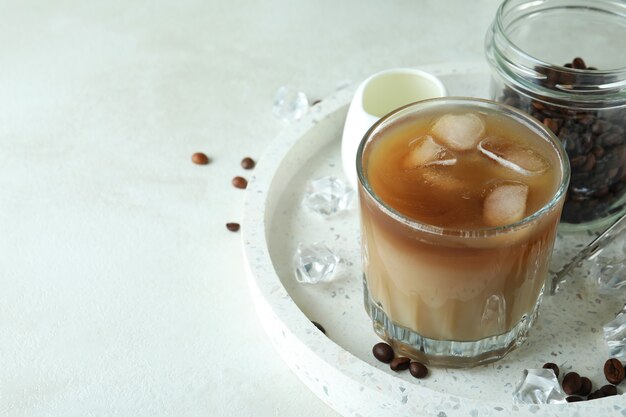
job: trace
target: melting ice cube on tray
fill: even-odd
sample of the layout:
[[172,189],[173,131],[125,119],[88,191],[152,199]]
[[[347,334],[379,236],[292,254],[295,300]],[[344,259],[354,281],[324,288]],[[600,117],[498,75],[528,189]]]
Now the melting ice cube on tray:
[[513,393],[513,398],[517,403],[526,404],[541,404],[564,403],[566,397],[553,370],[552,369],[526,369],[522,379]]
[[348,185],[339,179],[333,176],[326,176],[310,181],[307,185],[302,203],[306,208],[319,215],[326,218],[345,210],[349,209],[354,192]]
[[334,253],[322,242],[317,242],[312,244],[307,244],[299,243],[293,258],[293,263],[296,280],[301,283],[312,284],[330,281],[333,277],[340,258]]

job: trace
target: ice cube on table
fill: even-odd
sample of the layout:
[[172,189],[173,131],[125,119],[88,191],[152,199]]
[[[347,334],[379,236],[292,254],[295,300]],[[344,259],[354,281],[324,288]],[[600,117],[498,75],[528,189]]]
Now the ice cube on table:
[[483,220],[489,226],[500,226],[510,224],[520,220],[524,217],[528,192],[528,186],[521,183],[505,183],[498,186],[489,193],[485,199],[483,205]]
[[546,404],[565,403],[566,396],[561,387],[553,369],[541,369],[530,369],[524,370],[524,374],[522,379],[513,393],[513,397],[516,402],[522,404]]
[[296,280],[301,283],[314,284],[330,281],[340,260],[340,258],[335,254],[322,242],[318,242],[308,245],[299,243],[293,258],[293,263]]
[[452,165],[457,162],[455,155],[444,147],[435,142],[431,135],[425,135],[411,141],[409,144],[409,152],[403,160],[403,166],[406,168],[415,168],[423,166],[436,165]]
[[489,137],[478,143],[478,149],[483,155],[499,164],[520,174],[525,175],[535,175],[546,171],[550,166],[549,161],[535,150],[528,148],[509,140],[497,137]]
[[609,349],[609,357],[613,357],[622,361],[626,361],[626,304],[621,312],[611,321],[603,326],[604,337]]
[[464,114],[447,114],[438,119],[433,126],[430,132],[440,144],[453,151],[466,151],[474,148],[485,133],[485,125],[481,117],[472,113]]
[[309,102],[306,94],[290,86],[281,86],[276,92],[274,98],[272,109],[273,114],[277,117],[288,123],[298,120],[309,110]]

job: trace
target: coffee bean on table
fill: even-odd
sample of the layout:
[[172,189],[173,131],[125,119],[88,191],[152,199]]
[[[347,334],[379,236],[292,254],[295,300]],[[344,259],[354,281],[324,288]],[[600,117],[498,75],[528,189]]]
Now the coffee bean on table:
[[326,334],[326,332],[323,326],[320,324],[314,321],[311,321],[312,324],[319,330],[324,334]]
[[625,371],[624,367],[618,359],[612,358],[607,360],[604,366],[604,373],[606,380],[612,384],[616,385],[620,383],[624,380],[625,375]]
[[194,164],[203,165],[205,165],[209,163],[209,159],[206,154],[199,152],[197,152],[192,155],[191,159]]
[[229,231],[233,232],[237,232],[240,228],[240,226],[238,223],[230,222],[228,223],[226,223],[226,227]]
[[617,395],[617,388],[613,385],[608,384],[603,386],[599,389],[599,390],[604,397],[609,396]]
[[428,368],[423,364],[419,362],[410,362],[409,366],[409,370],[412,376],[416,378],[421,379],[427,376],[428,374]]
[[564,375],[562,386],[565,393],[569,395],[573,395],[577,393],[581,388],[582,383],[581,382],[581,378],[579,374],[575,372],[570,372]]
[[384,363],[389,363],[393,360],[394,356],[394,352],[391,346],[383,342],[375,344],[372,350],[374,357],[380,361]]
[[553,370],[556,377],[558,378],[559,376],[560,371],[558,366],[554,363],[545,363],[543,366],[544,369],[551,369]]
[[252,158],[248,157],[242,158],[241,165],[243,168],[248,170],[254,168],[255,164],[255,162]]
[[592,384],[590,379],[586,377],[581,377],[581,387],[577,394],[583,396],[588,396],[592,389]]
[[232,179],[232,185],[237,188],[242,189],[243,189],[247,188],[248,183],[246,179],[240,176],[237,176]]
[[395,371],[400,371],[408,369],[410,365],[410,358],[406,357],[397,357],[392,360],[390,364],[390,368]]

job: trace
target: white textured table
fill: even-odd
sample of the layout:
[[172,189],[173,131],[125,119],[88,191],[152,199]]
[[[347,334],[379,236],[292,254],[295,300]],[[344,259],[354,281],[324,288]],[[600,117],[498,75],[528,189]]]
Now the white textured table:
[[[233,175],[250,175],[238,165],[243,156],[258,157],[284,126],[270,114],[273,94],[280,85],[292,84],[314,99],[327,97],[346,79],[355,83],[384,68],[483,59],[483,37],[499,1],[279,2],[243,0],[220,2],[211,0],[162,3],[131,1],[86,2],[0,1],[0,416],[332,416],[336,415],[291,374],[262,332],[251,302],[244,271],[240,234],[226,231],[225,222],[240,220],[243,191],[230,186]],[[191,164],[190,155],[203,150],[213,161],[205,167]]]

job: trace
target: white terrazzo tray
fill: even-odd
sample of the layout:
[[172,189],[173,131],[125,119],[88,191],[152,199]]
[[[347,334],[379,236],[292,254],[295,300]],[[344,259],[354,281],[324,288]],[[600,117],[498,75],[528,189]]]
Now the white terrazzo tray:
[[[625,302],[617,297],[601,297],[586,277],[590,272],[584,268],[577,270],[576,278],[567,283],[558,295],[544,298],[539,318],[523,346],[498,362],[471,369],[430,368],[430,376],[422,380],[414,379],[408,372],[396,373],[372,357],[371,348],[378,340],[363,306],[358,219],[355,200],[352,209],[326,221],[300,205],[306,182],[329,174],[345,180],[341,165],[340,140],[347,109],[353,92],[347,88],[314,106],[304,118],[286,128],[260,160],[251,178],[246,194],[242,232],[251,292],[260,320],[272,342],[287,364],[318,397],[342,415],[351,416],[519,417],[524,416],[626,416],[626,394],[584,402],[549,405],[520,405],[513,402],[512,393],[525,368],[539,368],[546,362],[554,362],[561,367],[561,376],[572,369],[591,379],[596,389],[606,383],[601,369],[608,356],[608,349],[602,338],[602,325],[612,319]],[[311,243],[322,241],[343,259],[333,281],[324,284],[308,285],[296,283],[291,258],[299,242]],[[488,97],[489,70],[479,63],[420,67],[440,77],[452,95]],[[559,234],[551,270],[556,270],[592,239],[591,233]],[[326,327],[326,336],[309,321],[315,321]]]

